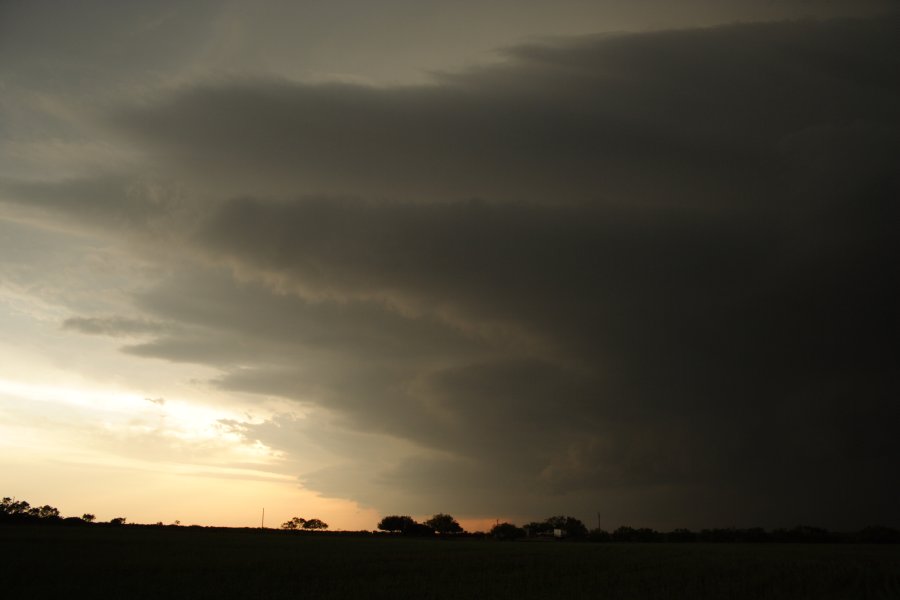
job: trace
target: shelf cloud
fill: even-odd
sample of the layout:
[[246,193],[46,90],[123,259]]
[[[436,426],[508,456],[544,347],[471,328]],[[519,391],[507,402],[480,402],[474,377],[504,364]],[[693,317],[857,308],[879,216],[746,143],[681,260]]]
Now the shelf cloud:
[[896,518],[898,443],[897,365],[898,296],[892,283],[897,243],[900,137],[900,19],[883,18],[806,20],[552,39],[507,48],[495,64],[436,74],[429,83],[379,86],[230,77],[187,83],[108,112],[98,126],[141,154],[143,166],[53,183],[0,181],[7,205],[125,242],[132,253],[162,265],[153,283],[130,291],[128,303],[139,319],[82,314],[63,321],[67,331],[133,337],[122,349],[131,356],[218,368],[209,385],[223,391],[289,400],[317,417],[330,436],[285,414],[239,428],[241,435],[295,455],[312,443],[344,458],[295,473],[309,490],[383,509],[425,514],[445,507],[471,516],[606,512],[623,521],[699,526],[729,523],[788,525],[802,518],[835,527]]

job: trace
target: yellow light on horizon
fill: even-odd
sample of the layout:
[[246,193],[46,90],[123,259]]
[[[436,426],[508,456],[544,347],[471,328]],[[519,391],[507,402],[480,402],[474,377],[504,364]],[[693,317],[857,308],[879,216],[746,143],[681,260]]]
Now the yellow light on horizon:
[[221,423],[224,418],[248,424],[248,415],[185,400],[150,401],[140,394],[97,386],[51,385],[0,378],[0,485],[3,495],[13,495],[32,502],[57,506],[65,515],[96,514],[101,520],[126,515],[131,522],[171,522],[179,518],[184,524],[254,526],[259,508],[267,506],[267,520],[275,527],[292,516],[319,517],[337,528],[373,528],[377,514],[347,499],[326,498],[301,486],[295,473],[285,472],[284,454]]

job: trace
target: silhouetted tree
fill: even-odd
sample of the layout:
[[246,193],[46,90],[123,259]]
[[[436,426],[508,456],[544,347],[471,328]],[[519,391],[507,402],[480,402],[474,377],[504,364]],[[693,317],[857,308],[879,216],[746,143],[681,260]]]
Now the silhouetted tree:
[[15,522],[48,521],[61,521],[59,510],[49,505],[37,507],[33,507],[26,501],[17,501],[15,498],[5,497],[0,502],[0,516],[3,520]]
[[566,536],[573,538],[582,538],[586,536],[588,532],[587,528],[581,520],[570,516],[564,516],[560,528],[564,531]]
[[512,541],[526,536],[526,532],[524,529],[507,522],[497,524],[490,530],[490,534],[495,538],[502,541]]
[[553,516],[546,519],[545,521],[550,528],[555,529],[561,529],[564,527],[566,520],[566,516]]
[[528,536],[533,536],[552,533],[553,527],[546,520],[541,522],[531,522],[523,526]]
[[5,497],[0,502],[0,521],[7,522],[26,522],[32,519],[29,515],[30,504],[25,501],[17,501],[15,498]]
[[304,526],[307,521],[303,518],[299,517],[294,517],[281,525],[281,528],[287,530],[295,530],[299,529]]
[[32,507],[27,513],[41,519],[52,519],[59,518],[59,510],[49,505],[45,505],[40,507]]
[[462,533],[463,529],[457,521],[450,514],[437,513],[430,519],[425,521],[425,525],[430,527],[437,532],[441,534],[451,534]]
[[412,528],[416,525],[416,521],[409,516],[404,516],[393,515],[384,517],[377,525],[379,530],[391,532],[404,532]]
[[303,529],[312,530],[319,530],[328,528],[328,524],[321,520],[316,518],[315,518],[304,521],[306,522],[302,525]]
[[17,515],[28,514],[31,507],[27,501],[17,501],[15,498],[5,497],[0,502],[0,513],[7,515]]
[[110,525],[119,526],[123,525],[127,522],[125,517],[117,517],[112,519],[109,522]]
[[82,515],[81,519],[86,522],[88,523],[92,523],[94,522],[96,518],[94,514],[86,513]]

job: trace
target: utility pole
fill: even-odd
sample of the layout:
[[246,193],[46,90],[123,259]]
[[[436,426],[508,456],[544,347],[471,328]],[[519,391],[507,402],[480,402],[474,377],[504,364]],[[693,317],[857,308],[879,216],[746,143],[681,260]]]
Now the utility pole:
[[262,512],[261,523],[261,528],[264,528],[264,526],[265,510],[263,506]]

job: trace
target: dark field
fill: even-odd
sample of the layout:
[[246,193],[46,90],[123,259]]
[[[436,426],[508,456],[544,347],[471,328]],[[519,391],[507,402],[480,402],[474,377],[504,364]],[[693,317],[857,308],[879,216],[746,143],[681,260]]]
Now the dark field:
[[75,594],[90,598],[520,598],[805,599],[900,598],[900,546],[840,544],[611,544],[425,540],[381,537],[353,537],[252,530],[210,530],[189,528],[0,526],[0,590],[5,598],[70,598]]

